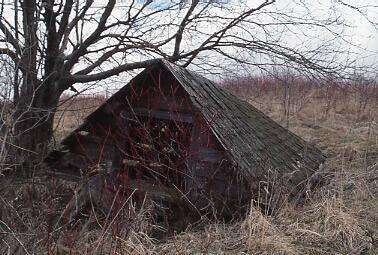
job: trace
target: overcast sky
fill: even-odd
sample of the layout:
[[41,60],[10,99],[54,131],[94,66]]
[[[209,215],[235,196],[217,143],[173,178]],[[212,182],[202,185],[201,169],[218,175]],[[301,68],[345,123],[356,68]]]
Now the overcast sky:
[[[369,21],[378,22],[378,0],[343,0],[346,5],[358,6],[363,13],[360,13],[354,9],[340,4],[334,5],[334,2],[340,0],[277,0],[274,8],[279,11],[283,10],[287,12],[292,11],[298,16],[307,15],[306,11],[317,18],[325,18],[332,15],[340,15],[340,20],[344,19],[347,26],[343,32],[346,42],[339,41],[338,47],[349,47],[350,56],[338,56],[341,58],[357,58],[356,64],[361,65],[377,66],[378,60],[378,26],[374,27]],[[329,35],[316,31],[301,31],[305,36],[302,38],[298,38],[299,33],[294,36],[289,34],[283,37],[286,44],[295,46],[302,39],[309,45],[318,43],[322,43],[322,40],[327,40]],[[115,77],[108,87],[111,93],[124,84],[124,79],[129,79],[133,75],[124,75],[120,77]],[[165,8],[171,2],[168,0],[156,0],[151,4],[150,8]],[[263,0],[241,0],[250,7],[258,6]],[[240,0],[223,0],[227,5],[240,1]],[[313,34],[311,41],[307,43],[305,37]],[[218,79],[218,77],[210,76],[211,79]],[[130,0],[120,0],[127,3]],[[237,67],[237,72],[243,70]],[[193,42],[191,38],[188,46]],[[302,7],[303,2],[307,8]],[[214,28],[209,27],[206,29],[210,30]],[[144,0],[137,0],[140,2],[144,2]],[[119,14],[122,12],[120,7]],[[331,8],[337,8],[335,11]],[[122,7],[122,3],[118,4]],[[103,1],[99,1],[101,4]]]
[[[366,8],[366,12],[365,15],[362,15],[355,10],[346,7],[342,9],[345,14],[345,18],[351,26],[347,32],[351,38],[353,43],[358,46],[362,56],[367,58],[363,60],[367,63],[377,65],[378,59],[378,5],[378,0],[361,0],[357,1],[345,1],[346,3],[363,5],[364,6],[376,6],[371,8]],[[369,22],[376,22],[375,26]]]
[[[357,50],[367,57],[366,61],[370,61],[370,63],[377,63],[378,47],[378,0],[314,0],[305,2],[314,13],[319,13],[319,15],[325,15],[329,12],[333,2],[339,2],[337,7],[342,15],[342,17],[350,27],[345,32],[356,47]],[[150,7],[151,8],[166,8],[172,0],[154,0]],[[284,0],[277,0],[277,5],[285,7],[292,3],[296,4],[302,1]],[[243,0],[252,6],[257,4],[263,1],[249,0]],[[229,4],[236,0],[218,0],[224,3]],[[129,0],[118,0],[120,4]],[[138,0],[138,2],[145,2],[145,0]],[[359,10],[354,9],[353,7],[359,7]],[[370,23],[375,21],[375,26]]]
[[[297,15],[311,15],[318,18],[325,18],[329,15],[340,15],[340,20],[344,19],[349,27],[345,27],[344,35],[344,39],[353,45],[339,41],[339,47],[347,47],[352,55],[358,58],[358,64],[363,65],[377,66],[378,60],[378,35],[377,26],[372,25],[371,22],[378,22],[378,0],[342,0],[346,5],[341,5],[339,0],[277,0],[276,4],[272,7],[281,11],[284,10],[291,11]],[[327,35],[314,30],[307,30],[298,32],[295,36],[289,34],[282,39],[288,45],[295,45],[302,39],[307,45],[315,44],[327,39]],[[170,4],[170,0],[156,0],[150,5],[150,9],[163,8]],[[116,16],[122,15],[122,6],[130,2],[130,0],[119,0],[117,10],[113,13]],[[250,6],[256,6],[263,0],[241,0],[246,4]],[[101,10],[101,7],[107,2],[104,0],[95,0],[97,9]],[[13,20],[11,11],[5,11],[4,17],[11,22]],[[126,75],[112,79],[120,82],[119,84],[125,83],[121,79],[128,79],[129,76]],[[351,7],[345,6],[348,5],[358,6],[363,13],[362,14]],[[234,4],[240,0],[222,0],[228,4]],[[311,36],[312,38],[309,42],[305,36]],[[306,2],[305,9],[300,3]],[[14,0],[4,0],[10,3]],[[209,27],[206,29],[210,30],[213,28]],[[342,58],[349,56],[339,56]],[[303,37],[299,36],[302,32]],[[142,2],[145,0],[136,0]],[[189,45],[191,42],[185,42]],[[165,34],[162,36],[169,36]],[[333,3],[338,2],[338,4]]]

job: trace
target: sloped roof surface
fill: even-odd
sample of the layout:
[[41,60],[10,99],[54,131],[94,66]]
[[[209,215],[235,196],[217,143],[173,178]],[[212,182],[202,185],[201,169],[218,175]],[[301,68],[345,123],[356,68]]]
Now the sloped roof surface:
[[256,179],[260,178],[266,174],[267,170],[275,170],[281,172],[292,172],[298,170],[305,170],[310,173],[317,170],[319,166],[325,159],[324,155],[319,150],[302,139],[281,126],[263,113],[248,103],[229,93],[224,90],[211,81],[195,73],[170,63],[166,61],[162,61],[163,65],[175,76],[178,81],[188,93],[194,105],[203,115],[208,124],[215,135],[232,158],[241,168],[245,177]]
[[[202,114],[212,131],[224,148],[229,156],[239,167],[245,177],[251,180],[258,180],[267,175],[267,170],[277,171],[280,173],[289,173],[300,171],[306,174],[310,174],[317,170],[319,166],[325,159],[324,155],[319,150],[302,139],[281,126],[263,113],[248,103],[222,89],[210,80],[202,76],[164,60],[161,60],[159,65],[170,72],[187,92],[193,104]],[[128,89],[128,85],[126,85],[106,102],[95,111],[87,117],[83,125],[75,130],[80,130],[89,122],[99,115],[102,109],[105,105],[118,98]],[[135,79],[145,74],[145,72],[141,72]],[[70,136],[62,142],[63,145]]]

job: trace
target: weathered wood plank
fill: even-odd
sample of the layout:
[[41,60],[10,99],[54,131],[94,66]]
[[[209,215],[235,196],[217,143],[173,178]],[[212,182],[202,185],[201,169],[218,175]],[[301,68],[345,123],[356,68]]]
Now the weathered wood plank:
[[170,120],[188,123],[193,123],[193,118],[191,114],[187,114],[174,112],[158,110],[154,110],[145,108],[133,108],[130,112],[122,111],[121,113],[121,117],[129,119],[132,119],[134,115],[135,116],[141,116],[154,118],[161,119]]

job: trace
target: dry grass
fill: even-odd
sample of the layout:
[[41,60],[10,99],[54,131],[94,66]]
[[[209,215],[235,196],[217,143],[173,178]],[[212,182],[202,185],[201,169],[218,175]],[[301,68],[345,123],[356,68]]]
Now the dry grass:
[[[186,231],[167,238],[163,243],[148,236],[152,223],[143,211],[134,211],[134,217],[127,223],[123,222],[117,229],[122,229],[123,225],[131,224],[127,231],[115,231],[111,224],[98,226],[93,228],[84,223],[77,226],[54,231],[54,227],[50,225],[48,215],[60,212],[62,203],[56,195],[62,192],[63,186],[55,182],[43,187],[36,193],[31,192],[31,185],[14,188],[13,193],[2,196],[0,215],[0,243],[0,252],[14,251],[15,247],[19,247],[19,253],[34,253],[81,254],[320,254],[378,254],[378,100],[374,93],[362,111],[360,99],[353,90],[344,91],[338,90],[327,98],[325,88],[311,88],[304,91],[293,89],[289,114],[283,118],[284,107],[282,90],[276,87],[262,91],[248,91],[247,99],[258,108],[285,126],[289,121],[289,129],[318,146],[328,157],[324,170],[328,181],[325,185],[307,193],[306,201],[299,206],[288,203],[273,215],[266,215],[257,208],[252,208],[244,220],[231,223],[209,223],[200,227],[189,227]],[[73,116],[66,115],[61,123],[60,130],[66,132],[74,127]],[[245,91],[238,91],[245,96]]]
[[107,99],[103,96],[99,95],[95,95],[91,96],[79,97],[74,98],[67,96],[63,96],[57,112],[55,116],[55,140],[58,141],[60,140],[81,124],[82,124],[84,118],[96,109],[100,105]]
[[[156,253],[171,254],[177,253],[188,254],[378,254],[378,124],[378,102],[373,98],[362,113],[357,110],[358,104],[352,92],[336,101],[332,108],[325,114],[326,101],[324,97],[319,97],[320,89],[314,89],[306,93],[306,104],[301,103],[301,109],[289,115],[289,129],[321,148],[329,156],[324,170],[329,176],[329,183],[313,192],[309,193],[306,201],[303,206],[285,205],[276,215],[270,216],[263,214],[254,207],[244,221],[226,225],[222,224],[208,225],[206,229],[198,232],[187,232],[173,238],[166,243],[159,245],[155,247]],[[287,120],[282,118],[283,107],[282,98],[279,91],[269,91],[253,99],[252,95],[248,98],[251,103],[284,125]],[[243,91],[239,92],[244,95]]]

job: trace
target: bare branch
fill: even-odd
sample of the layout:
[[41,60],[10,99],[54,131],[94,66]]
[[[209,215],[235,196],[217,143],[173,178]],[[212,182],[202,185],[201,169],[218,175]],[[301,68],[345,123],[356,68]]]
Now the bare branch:
[[104,30],[105,28],[106,23],[113,10],[116,3],[116,0],[109,0],[101,17],[97,27],[91,35],[72,53],[70,58],[64,65],[63,69],[63,73],[68,73],[75,64],[77,63],[78,59],[86,53],[88,47],[95,42]]
[[[186,67],[194,60],[201,51],[210,49],[211,48],[215,48],[218,44],[223,38],[226,33],[232,28],[236,26],[243,21],[252,14],[260,10],[269,5],[273,4],[276,0],[267,0],[261,4],[257,7],[249,10],[241,14],[237,17],[233,19],[225,26],[207,38],[198,48],[193,50],[190,52],[185,54],[185,56],[181,56],[181,58],[184,58],[190,56],[190,57],[187,61],[183,66]],[[216,39],[212,46],[208,46],[208,44],[214,39]]]
[[10,43],[15,49],[18,55],[19,53],[20,55],[21,49],[19,43],[11,32],[5,25],[1,19],[0,17],[0,29],[3,33],[6,41]]
[[[357,12],[368,22],[377,30],[378,30],[378,22],[376,22],[370,19],[367,15],[361,8],[364,8],[362,7],[358,7],[347,3],[341,0],[339,0],[339,2],[340,4],[349,8]],[[367,6],[372,9],[373,8],[378,8],[378,5],[369,5],[371,6]]]
[[3,54],[9,56],[13,61],[13,62],[17,63],[21,60],[18,57],[17,53],[7,48],[0,48],[0,54]]
[[162,60],[158,59],[151,59],[149,60],[143,61],[124,64],[109,70],[94,74],[87,75],[75,74],[69,77],[67,81],[69,84],[78,83],[82,83],[102,80],[121,73],[127,71],[143,68],[145,68],[149,66],[157,63]]
[[182,21],[179,26],[179,28],[175,36],[176,38],[175,43],[174,52],[172,56],[174,58],[178,57],[180,49],[180,45],[182,40],[182,36],[186,25],[188,23],[189,19],[199,2],[199,0],[193,0],[191,5]]
[[73,0],[67,0],[64,6],[63,10],[63,14],[61,19],[59,28],[57,38],[58,36],[58,41],[60,42],[64,34],[64,33],[68,27],[69,17],[71,13],[71,11],[73,7]]
[[66,49],[68,41],[69,41],[69,36],[72,30],[72,29],[76,27],[79,21],[83,19],[89,9],[92,5],[94,1],[95,0],[87,0],[85,5],[79,15],[75,16],[75,18],[68,24],[64,27],[61,25],[62,30],[64,29],[64,31],[59,30],[59,31],[63,33],[61,41],[62,41],[60,50],[62,53]]

